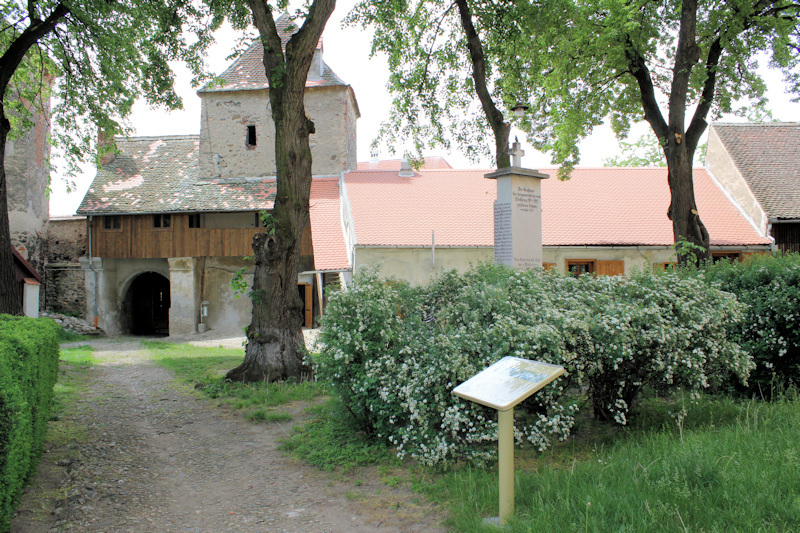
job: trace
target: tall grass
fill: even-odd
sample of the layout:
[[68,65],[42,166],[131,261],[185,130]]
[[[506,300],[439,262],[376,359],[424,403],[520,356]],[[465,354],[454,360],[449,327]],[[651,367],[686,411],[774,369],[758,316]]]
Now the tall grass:
[[[770,404],[754,401],[739,404],[736,415],[729,418],[731,403],[708,401],[701,411],[712,419],[706,425],[689,428],[634,429],[614,444],[599,447],[571,462],[564,461],[570,454],[556,451],[557,459],[542,457],[549,467],[518,470],[516,474],[516,513],[509,531],[592,532],[621,531],[639,532],[682,531],[798,531],[800,523],[800,401],[795,393]],[[446,475],[426,490],[430,493],[440,492],[451,505],[451,525],[455,531],[489,531],[481,517],[497,516],[498,490],[496,471],[464,468]],[[713,408],[725,413],[714,421]]]

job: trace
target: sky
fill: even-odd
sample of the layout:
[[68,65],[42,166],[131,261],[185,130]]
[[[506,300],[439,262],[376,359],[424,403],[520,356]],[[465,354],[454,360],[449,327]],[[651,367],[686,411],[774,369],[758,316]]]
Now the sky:
[[[343,27],[341,22],[355,2],[339,1],[323,35],[324,59],[336,74],[354,89],[361,113],[357,126],[358,161],[370,160],[370,143],[377,136],[381,123],[389,117],[391,99],[386,88],[389,72],[385,59],[381,57],[370,58],[371,33],[359,27]],[[143,102],[135,104],[131,118],[135,136],[200,134],[200,100],[191,84],[189,71],[179,65],[173,65],[177,74],[176,90],[183,100],[184,109],[168,112],[162,109],[153,109]],[[52,173],[50,211],[52,217],[74,215],[96,172],[91,165],[84,166],[84,173],[74,178],[75,188],[71,193],[67,191],[65,178],[58,173],[59,163],[55,160],[56,171]],[[617,154],[619,146],[610,127],[602,126],[580,144],[582,167],[603,166],[603,160]],[[785,93],[780,73],[769,72],[765,75],[769,89],[768,96],[773,117],[782,121],[800,121],[800,104],[790,103],[791,96]],[[232,61],[226,59],[233,48],[236,35],[230,30],[223,29],[217,35],[217,44],[211,49],[207,60],[209,68],[215,75],[223,72]],[[552,167],[550,157],[523,143],[524,150],[523,167],[535,169]],[[479,167],[489,169],[492,165],[488,159],[474,164],[458,152],[450,153],[440,150],[426,155],[442,155],[455,168]],[[636,139],[648,130],[648,125],[642,123],[634,126],[629,139]],[[392,154],[384,147],[379,150],[379,157],[386,159],[400,157]],[[517,135],[524,141],[522,133],[512,131],[512,136]],[[724,118],[731,121],[742,121],[735,118]]]

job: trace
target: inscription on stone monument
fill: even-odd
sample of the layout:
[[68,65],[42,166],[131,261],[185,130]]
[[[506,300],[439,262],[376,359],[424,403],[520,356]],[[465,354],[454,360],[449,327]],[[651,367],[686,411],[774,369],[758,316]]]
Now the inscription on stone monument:
[[509,264],[513,261],[513,256],[511,224],[511,220],[512,208],[510,203],[505,203],[495,202],[494,207],[494,257],[496,263]]
[[540,208],[541,195],[537,193],[537,191],[529,187],[517,186],[513,192],[514,208],[515,209],[521,212],[533,212]]

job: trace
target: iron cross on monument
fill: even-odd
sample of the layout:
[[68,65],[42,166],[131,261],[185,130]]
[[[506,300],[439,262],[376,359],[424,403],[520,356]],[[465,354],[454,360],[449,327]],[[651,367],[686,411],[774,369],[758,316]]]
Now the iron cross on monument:
[[510,151],[513,166],[500,169],[484,177],[497,180],[497,198],[494,204],[494,259],[496,264],[504,264],[520,270],[524,270],[542,265],[541,180],[550,177],[535,170],[521,168],[524,153],[516,137]]

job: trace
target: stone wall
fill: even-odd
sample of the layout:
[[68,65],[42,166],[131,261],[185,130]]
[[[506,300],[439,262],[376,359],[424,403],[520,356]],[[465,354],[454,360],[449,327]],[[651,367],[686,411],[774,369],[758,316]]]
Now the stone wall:
[[72,316],[84,316],[86,307],[85,274],[79,263],[49,263],[45,269],[45,281],[44,308],[49,311]]
[[48,228],[47,262],[60,263],[66,262],[76,263],[80,257],[85,256],[87,252],[87,222],[86,217],[77,217],[51,218]]
[[[268,90],[201,92],[200,176],[206,178],[213,177],[230,178],[274,176],[276,171],[274,152],[274,124],[269,108]],[[327,86],[307,89],[305,99],[306,114],[315,122],[316,133],[309,136],[313,158],[312,171],[314,175],[338,175],[350,168],[354,169],[356,162],[356,140],[355,125],[357,110],[354,94],[349,86]],[[256,127],[256,145],[248,145],[248,126]]]
[[47,264],[44,271],[45,283],[43,306],[45,310],[72,316],[84,316],[86,311],[85,273],[78,262],[79,258],[86,255],[87,239],[87,222],[85,217],[72,217],[68,218],[53,218],[48,225],[47,252]]

